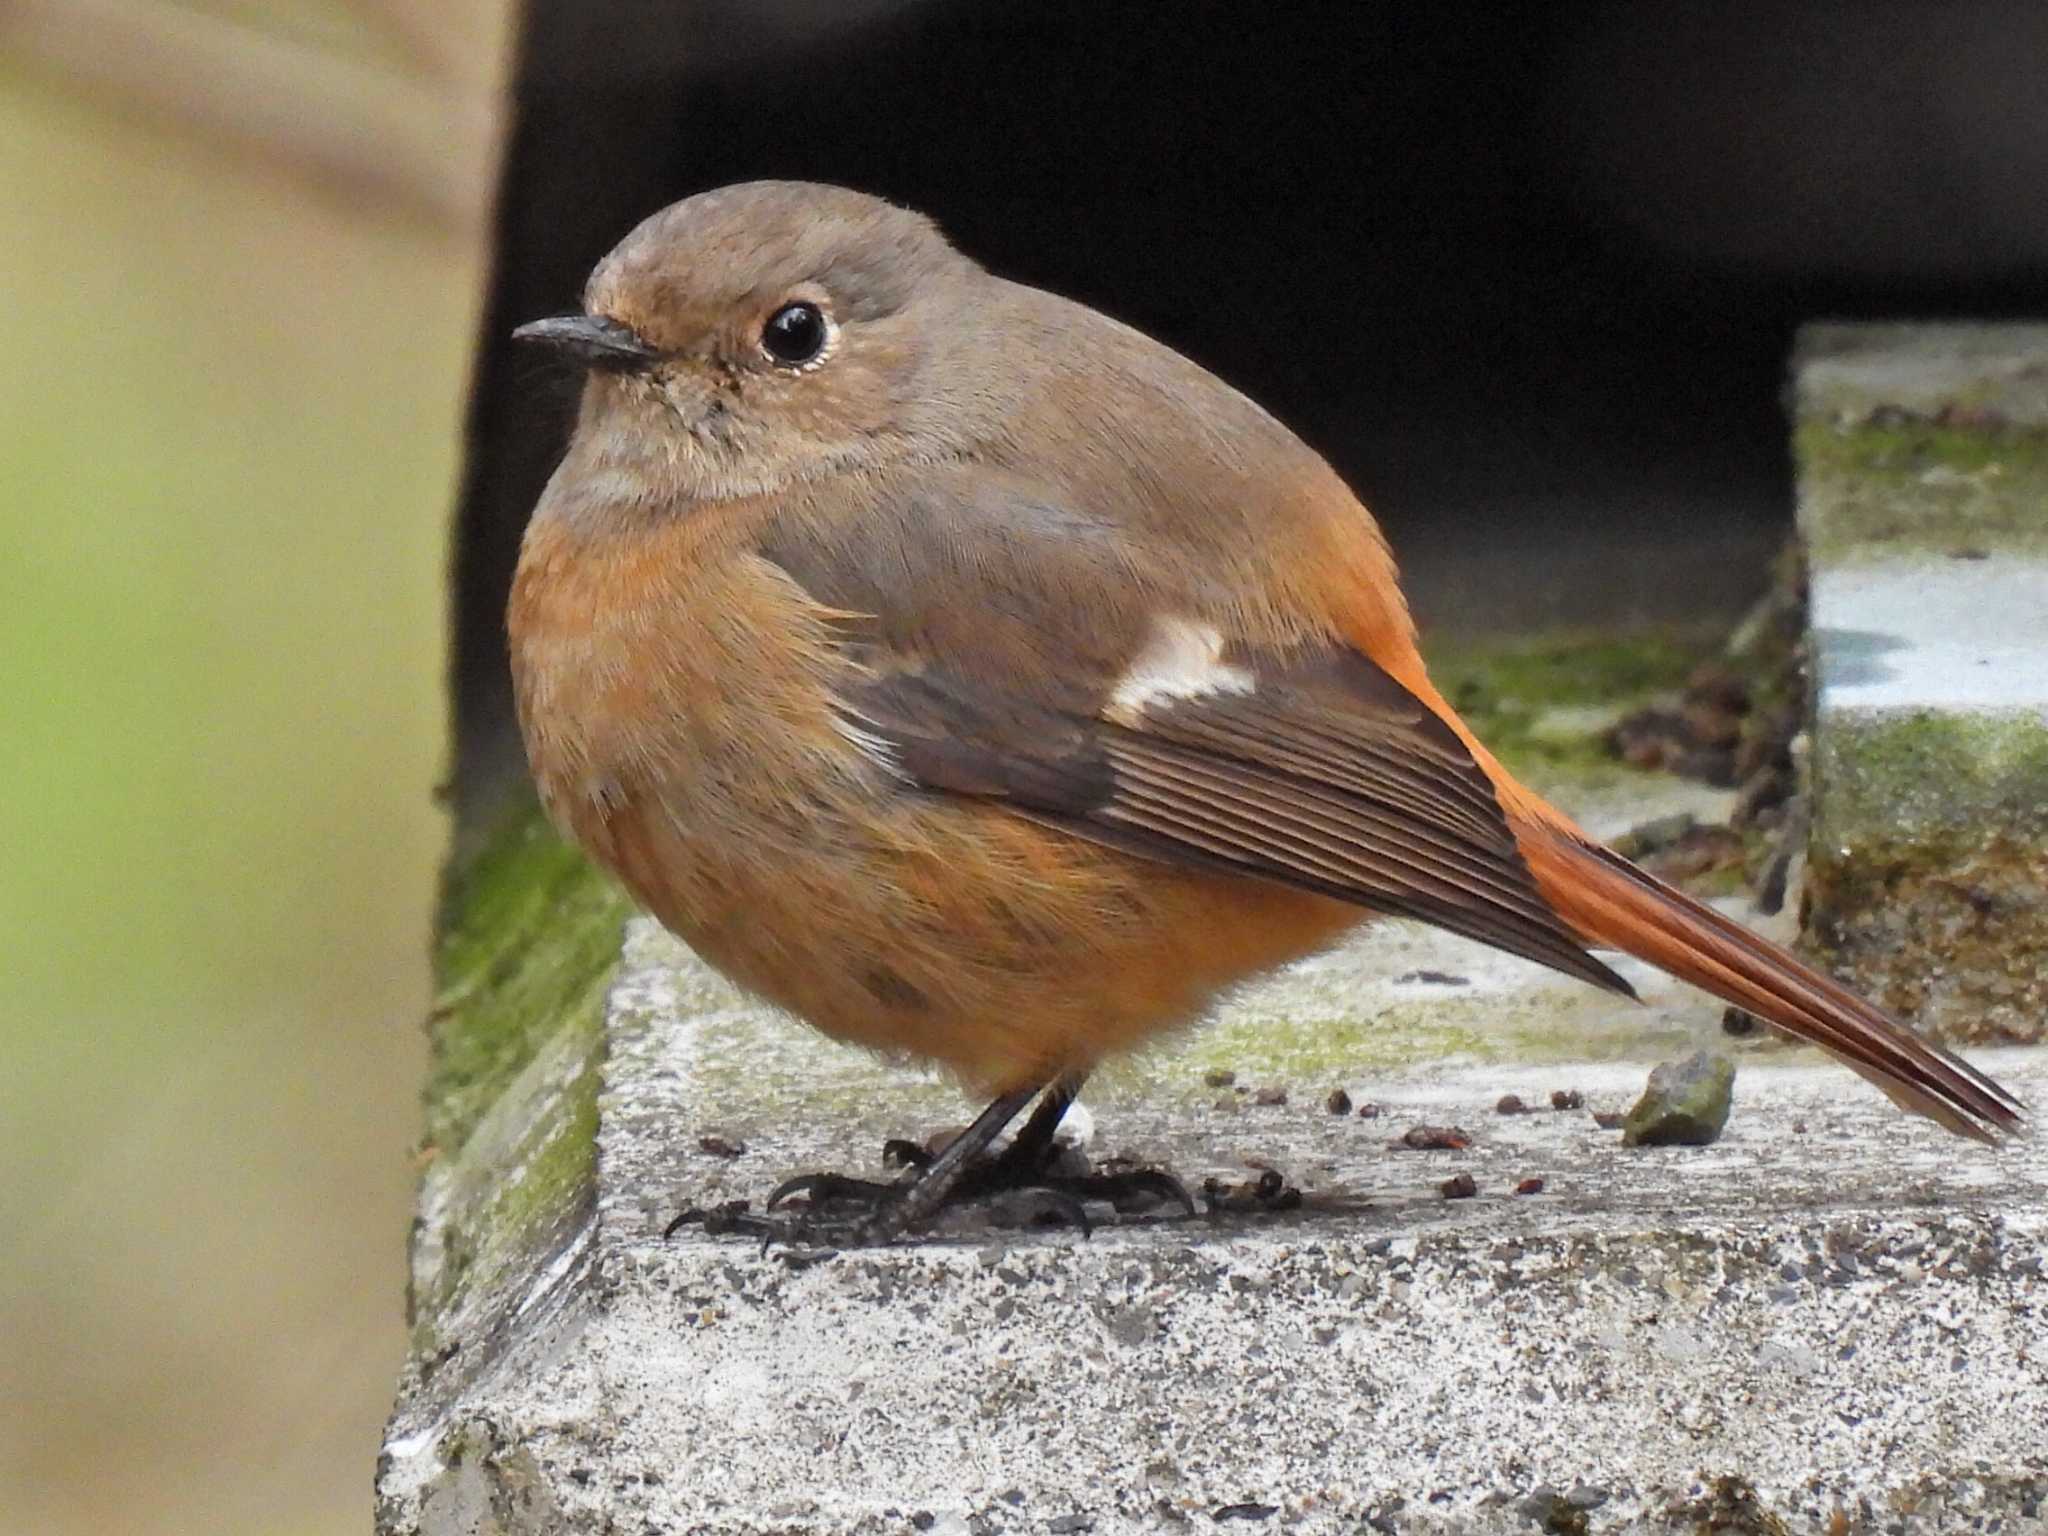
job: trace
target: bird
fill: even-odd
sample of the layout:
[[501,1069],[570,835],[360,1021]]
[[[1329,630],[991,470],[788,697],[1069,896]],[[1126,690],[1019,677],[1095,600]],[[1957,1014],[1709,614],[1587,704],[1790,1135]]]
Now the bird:
[[[883,1244],[910,1232],[998,1166],[1028,1183],[1079,1086],[1101,1060],[1199,1020],[1220,992],[1385,918],[1417,919],[1626,996],[1632,988],[1596,951],[1635,956],[1837,1057],[1904,1107],[1984,1143],[2024,1131],[2027,1108],[1987,1076],[1796,957],[1603,846],[1490,755],[1429,678],[1387,540],[1341,476],[1274,416],[1195,362],[1095,309],[988,271],[918,212],[840,186],[759,180],[692,195],[644,219],[592,271],[579,309],[516,329],[584,373],[573,430],[524,532],[506,617],[518,720],[537,794],[556,825],[713,968],[834,1039],[940,1066],[990,1105],[925,1167],[881,1187],[839,1238]],[[1006,1153],[990,1150],[1035,1098],[1039,1105]],[[768,1201],[843,1187],[794,1179]]]

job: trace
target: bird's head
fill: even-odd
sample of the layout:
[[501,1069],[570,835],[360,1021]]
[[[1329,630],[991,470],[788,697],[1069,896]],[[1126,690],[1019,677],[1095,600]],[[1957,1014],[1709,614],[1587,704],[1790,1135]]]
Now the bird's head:
[[798,482],[947,446],[943,405],[956,392],[934,386],[931,365],[936,348],[974,316],[973,288],[986,274],[951,247],[926,217],[846,189],[795,182],[757,182],[726,187],[681,201],[646,219],[600,262],[588,282],[582,312],[532,322],[513,334],[581,362],[590,372],[572,453],[584,473],[634,469],[641,494],[688,501],[780,492]]

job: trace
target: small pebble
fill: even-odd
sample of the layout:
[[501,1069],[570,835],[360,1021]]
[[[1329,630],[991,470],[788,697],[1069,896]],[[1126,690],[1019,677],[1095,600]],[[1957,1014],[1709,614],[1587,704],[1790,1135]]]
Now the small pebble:
[[716,1133],[710,1133],[698,1137],[699,1148],[710,1155],[727,1158],[737,1157],[744,1154],[747,1149],[743,1140]]
[[1624,1127],[1624,1143],[1630,1146],[1709,1145],[1719,1137],[1731,1109],[1735,1064],[1726,1056],[1700,1050],[1681,1062],[1664,1062],[1653,1069],[1642,1097],[1628,1113]]
[[1447,1126],[1417,1125],[1410,1128],[1391,1146],[1397,1149],[1418,1150],[1463,1150],[1471,1145],[1471,1137],[1461,1127]]
[[1278,1086],[1266,1086],[1258,1089],[1253,1099],[1257,1105],[1266,1107],[1283,1106],[1288,1103],[1288,1089]]
[[1612,1130],[1620,1128],[1626,1119],[1626,1115],[1618,1111],[1594,1111],[1592,1118],[1598,1127],[1605,1130]]
[[1357,1118],[1369,1120],[1380,1118],[1381,1106],[1375,1102],[1369,1102],[1359,1105],[1356,1111]]
[[1495,1113],[1502,1115],[1513,1115],[1525,1113],[1527,1109],[1525,1102],[1517,1095],[1511,1093],[1502,1096],[1495,1105]]
[[1346,1116],[1352,1112],[1352,1102],[1348,1094],[1342,1087],[1333,1090],[1326,1100],[1325,1106],[1328,1113],[1335,1116]]
[[1236,1082],[1236,1076],[1233,1070],[1227,1069],[1211,1069],[1204,1074],[1204,1083],[1211,1087],[1230,1087]]
[[1522,1180],[1515,1186],[1514,1193],[1519,1196],[1535,1195],[1542,1193],[1545,1187],[1545,1180],[1540,1177],[1530,1177]]
[[1463,1199],[1475,1197],[1478,1191],[1476,1183],[1471,1174],[1462,1172],[1443,1181],[1439,1188],[1445,1199]]
[[1235,1112],[1239,1107],[1237,1098],[1230,1095],[1220,1095],[1213,1101],[1212,1108],[1220,1112]]
[[1577,1089],[1564,1090],[1560,1089],[1552,1092],[1550,1096],[1550,1103],[1553,1110],[1560,1111],[1576,1110],[1584,1107],[1583,1094]]

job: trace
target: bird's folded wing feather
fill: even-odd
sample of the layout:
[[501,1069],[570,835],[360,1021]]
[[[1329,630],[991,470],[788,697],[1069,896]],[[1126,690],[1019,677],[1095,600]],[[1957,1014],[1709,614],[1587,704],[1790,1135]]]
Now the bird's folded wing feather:
[[1060,521],[1058,547],[1033,548],[1030,519],[1012,509],[1009,525],[906,529],[884,545],[893,560],[944,560],[945,570],[873,570],[878,559],[821,558],[813,542],[766,552],[818,601],[845,615],[849,676],[838,696],[852,738],[866,744],[885,768],[921,790],[994,800],[1033,820],[1155,860],[1269,879],[1454,931],[1626,994],[1628,984],[1593,956],[1541,896],[1486,776],[1456,733],[1368,657],[1332,639],[1262,647],[1231,639],[1218,624],[1170,611],[1171,596],[1134,584],[1089,604],[1048,589],[1063,565],[1084,585],[1101,560],[1076,571],[1072,520]]

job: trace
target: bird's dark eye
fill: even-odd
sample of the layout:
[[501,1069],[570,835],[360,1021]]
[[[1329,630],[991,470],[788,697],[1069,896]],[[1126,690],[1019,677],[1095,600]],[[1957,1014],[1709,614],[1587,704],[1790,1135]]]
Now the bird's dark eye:
[[799,301],[786,304],[771,315],[764,327],[761,340],[763,348],[774,361],[785,366],[798,366],[814,360],[823,349],[829,336],[825,315],[815,303]]

